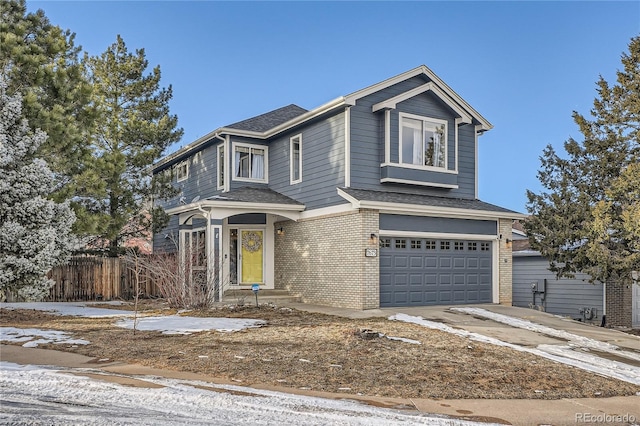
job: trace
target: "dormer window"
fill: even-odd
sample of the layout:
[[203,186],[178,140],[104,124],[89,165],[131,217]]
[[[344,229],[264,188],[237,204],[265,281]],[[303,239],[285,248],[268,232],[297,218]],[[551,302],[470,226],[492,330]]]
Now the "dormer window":
[[177,181],[178,182],[184,181],[188,178],[189,170],[189,162],[187,161],[183,161],[175,166],[175,173]]
[[416,166],[423,168],[428,168],[447,169],[447,121],[400,113],[400,118],[400,164]]

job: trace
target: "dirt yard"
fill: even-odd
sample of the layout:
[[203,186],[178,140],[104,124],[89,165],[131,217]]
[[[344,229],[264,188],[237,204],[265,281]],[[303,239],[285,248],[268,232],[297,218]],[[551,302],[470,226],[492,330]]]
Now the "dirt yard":
[[[85,346],[51,344],[38,347],[75,352],[92,357],[162,368],[200,373],[249,386],[257,384],[386,397],[451,399],[456,398],[530,398],[547,399],[633,395],[640,391],[639,386],[603,377],[528,354],[501,347],[481,343],[411,324],[383,319],[355,320],[270,306],[252,307],[224,307],[208,311],[189,312],[192,316],[251,318],[267,320],[267,326],[232,333],[204,332],[187,335],[166,335],[159,332],[139,332],[113,326],[115,319],[94,319],[58,316],[31,310],[0,310],[0,326],[61,330],[92,343]],[[157,302],[143,304],[144,314],[172,314],[176,313]],[[420,345],[383,337],[365,338],[364,329],[390,336],[420,341]]]

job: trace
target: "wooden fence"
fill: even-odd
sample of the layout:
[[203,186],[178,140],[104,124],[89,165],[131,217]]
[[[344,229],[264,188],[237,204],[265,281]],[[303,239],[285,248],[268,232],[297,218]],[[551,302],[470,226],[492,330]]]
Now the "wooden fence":
[[[131,265],[127,265],[127,259],[117,258],[84,256],[71,258],[65,265],[57,266],[49,272],[48,277],[56,282],[51,289],[50,294],[47,300],[52,301],[112,300],[117,299],[131,300],[135,297],[136,275]],[[140,281],[139,286],[141,297],[155,297],[160,296],[160,292],[148,275],[141,273],[139,277]]]

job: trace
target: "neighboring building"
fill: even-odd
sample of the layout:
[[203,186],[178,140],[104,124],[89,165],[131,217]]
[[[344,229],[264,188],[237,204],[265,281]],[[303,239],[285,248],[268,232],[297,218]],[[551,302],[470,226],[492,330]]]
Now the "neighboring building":
[[605,314],[607,325],[629,327],[640,327],[640,285],[625,287],[603,284],[599,282],[589,283],[590,277],[586,274],[575,274],[575,278],[557,278],[555,273],[549,270],[549,262],[540,253],[529,248],[528,240],[517,240],[515,235],[524,234],[521,224],[515,221],[513,229],[514,238],[513,251],[513,306],[534,308],[553,314],[565,316],[582,321],[600,325]]
[[523,218],[522,214],[478,200],[478,137],[493,126],[428,68],[422,66],[335,100],[309,111],[293,105],[217,129],[154,164],[154,174],[172,171],[183,194],[163,205],[172,218],[166,230],[154,236],[154,250],[205,245],[210,256],[195,256],[200,267],[215,271],[224,288],[246,288],[255,283],[266,289],[282,289],[301,296],[304,302],[360,309],[396,306],[477,303],[512,303],[511,268],[511,228],[513,219]]

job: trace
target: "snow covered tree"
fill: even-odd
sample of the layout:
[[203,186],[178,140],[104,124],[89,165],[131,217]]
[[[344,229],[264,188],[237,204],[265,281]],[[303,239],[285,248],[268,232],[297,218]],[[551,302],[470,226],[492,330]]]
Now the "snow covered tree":
[[73,239],[70,234],[75,217],[68,202],[58,203],[46,198],[51,191],[54,184],[54,176],[44,161],[35,157],[36,151],[46,139],[46,134],[39,130],[29,131],[27,120],[21,117],[22,100],[19,95],[11,96],[7,95],[7,84],[0,77],[0,300],[10,294],[24,300],[38,300],[47,295],[53,282],[45,277],[46,273],[55,265],[66,260],[73,246]]
[[91,147],[94,158],[92,183],[84,195],[86,210],[102,217],[102,225],[96,234],[98,240],[108,244],[108,254],[117,255],[124,240],[149,234],[153,225],[164,226],[167,221],[158,223],[158,218],[164,217],[162,209],[152,207],[151,200],[171,195],[171,185],[167,182],[153,181],[149,175],[149,167],[160,158],[167,147],[181,138],[183,131],[177,128],[177,116],[169,114],[169,102],[172,97],[172,87],[160,88],[159,84],[161,76],[159,65],[145,75],[148,65],[143,48],[136,50],[135,54],[129,53],[121,36],[99,57],[84,57],[93,89],[92,102],[98,113],[95,129],[92,136]]
[[525,224],[532,248],[541,252],[550,261],[551,269],[559,276],[571,277],[577,272],[587,273],[595,280],[613,285],[630,286],[633,271],[640,271],[640,131],[640,37],[634,37],[629,44],[629,52],[622,55],[623,70],[617,71],[617,83],[611,86],[601,76],[597,84],[598,96],[595,100],[590,119],[576,112],[572,115],[583,136],[583,141],[570,139],[564,143],[567,156],[561,156],[549,145],[541,158],[542,166],[537,176],[546,190],[538,194],[528,190],[528,209],[532,216]]
[[[27,119],[31,130],[40,129],[48,136],[38,149],[37,156],[45,161],[54,173],[56,183],[50,187],[52,198],[59,201],[73,198],[78,191],[91,184],[90,180],[82,177],[86,169],[91,169],[90,152],[86,143],[87,135],[91,130],[95,112],[90,106],[91,87],[86,79],[84,66],[81,61],[81,48],[75,45],[75,34],[51,23],[42,10],[27,14],[25,0],[0,0],[0,76],[4,77],[9,95],[20,94],[22,99],[22,116]],[[95,226],[95,218],[81,210],[81,206],[72,202],[79,218],[73,227],[80,233],[92,233]]]

